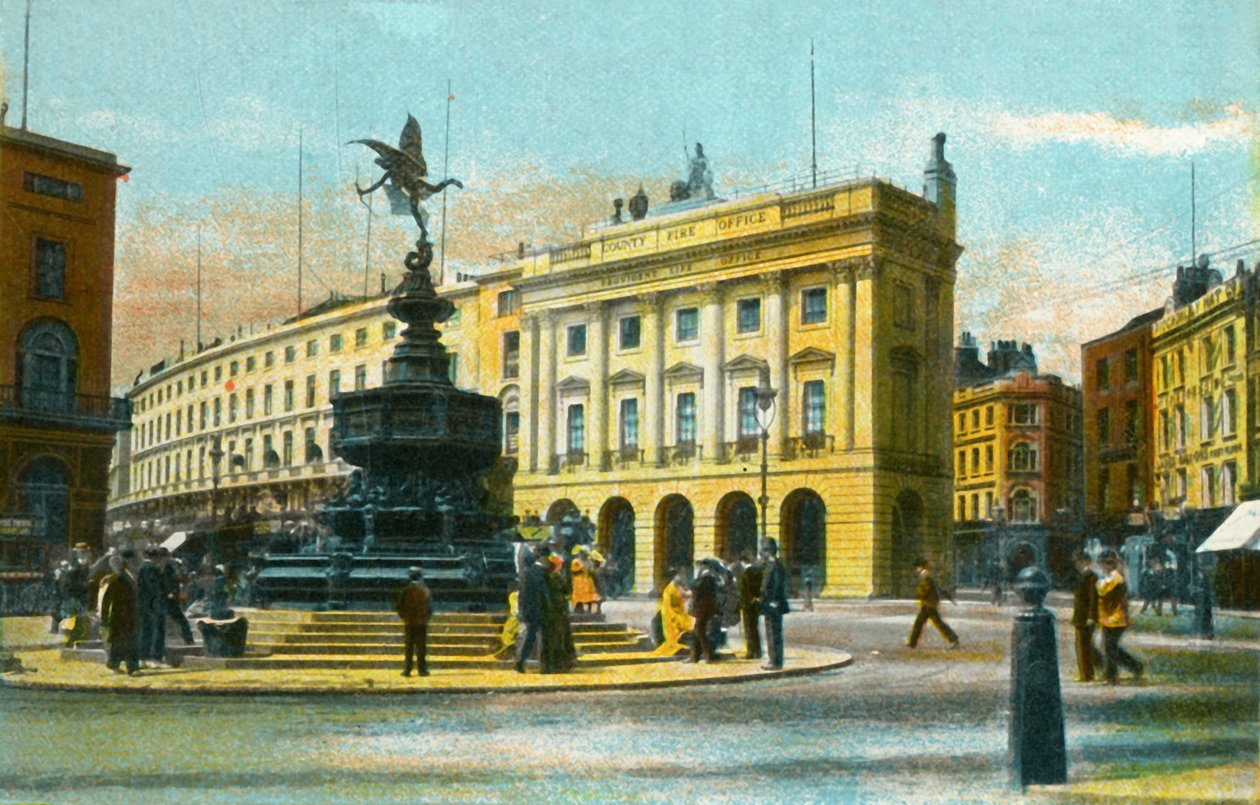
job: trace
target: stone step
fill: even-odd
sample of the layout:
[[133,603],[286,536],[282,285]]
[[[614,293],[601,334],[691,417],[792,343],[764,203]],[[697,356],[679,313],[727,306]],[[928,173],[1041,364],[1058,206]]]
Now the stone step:
[[[316,655],[275,655],[268,657],[222,658],[198,657],[186,660],[186,667],[256,670],[294,670],[311,669],[400,670],[403,659],[400,654],[340,656],[336,657]],[[488,655],[478,656],[435,656],[427,661],[429,668],[435,670],[510,670],[514,664],[512,658],[500,659]],[[578,655],[578,669],[630,665],[676,661],[676,657],[656,655],[650,651],[607,654]],[[530,662],[530,668],[535,669],[538,664]]]
[[[250,642],[250,649],[273,655],[355,655],[385,653],[403,653],[404,642],[400,639],[371,643],[336,643],[296,644],[284,642]],[[430,640],[427,645],[427,653],[447,655],[455,654],[476,655],[493,653],[501,648],[501,644],[498,640],[491,641],[435,642]],[[645,650],[648,646],[640,639],[629,637],[625,639],[590,641],[575,639],[574,644],[579,652],[596,653],[619,653]]]
[[[401,627],[370,631],[339,630],[317,631],[274,629],[264,628],[249,630],[250,642],[318,643],[329,642],[345,643],[358,642],[368,644],[389,641],[400,642],[403,638],[403,631]],[[431,644],[445,640],[498,641],[502,630],[480,631],[430,629],[427,637]],[[629,627],[590,629],[578,626],[572,630],[575,639],[592,640],[626,638],[638,638],[642,633]]]
[[[349,622],[333,622],[300,624],[272,623],[251,621],[250,633],[285,633],[309,635],[362,635],[366,637],[402,633],[401,621],[396,620],[391,623],[372,624]],[[502,624],[468,624],[438,622],[429,624],[429,635],[448,634],[459,634],[489,636],[498,636],[502,631]],[[618,634],[634,630],[624,624],[612,623],[600,623],[584,624],[580,623],[571,625],[574,634]]]

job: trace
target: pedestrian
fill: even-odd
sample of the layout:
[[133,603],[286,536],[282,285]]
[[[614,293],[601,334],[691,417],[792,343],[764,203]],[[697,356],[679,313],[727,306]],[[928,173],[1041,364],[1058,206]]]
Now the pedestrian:
[[405,660],[402,677],[410,677],[413,666],[413,658],[420,676],[429,676],[427,662],[427,630],[432,610],[431,593],[423,579],[423,570],[419,567],[411,567],[408,574],[409,582],[398,594],[395,604],[395,610],[404,623],[404,652]]
[[783,618],[789,611],[786,571],[778,560],[778,547],[775,539],[767,538],[762,549],[763,573],[763,582],[760,599],[761,611],[765,619],[768,654],[768,663],[762,666],[762,670],[781,670],[784,663]]
[[761,590],[764,576],[761,564],[755,560],[750,550],[743,555],[744,569],[737,581],[745,647],[744,659],[759,659],[763,656],[759,622],[761,606]]
[[596,587],[593,564],[590,559],[590,550],[585,544],[578,544],[574,550],[574,557],[570,565],[572,582],[572,588],[571,599],[574,612],[595,612],[599,610],[600,600]]
[[1196,573],[1195,599],[1194,597],[1195,609],[1196,632],[1200,638],[1210,640],[1214,639],[1213,609],[1214,603],[1212,578],[1207,568],[1201,566]]
[[1117,556],[1114,551],[1106,555],[1102,562],[1105,575],[1098,582],[1099,624],[1102,628],[1104,648],[1104,671],[1107,684],[1113,685],[1117,682],[1118,666],[1123,666],[1133,673],[1135,681],[1140,681],[1144,672],[1144,665],[1120,646],[1121,639],[1129,624],[1127,585]]
[[167,595],[163,574],[158,564],[158,548],[150,546],[143,551],[144,560],[139,571],[137,581],[138,600],[140,611],[140,658],[142,662],[160,666],[165,662],[165,624],[167,612]]
[[547,576],[550,565],[550,552],[547,547],[540,545],[534,549],[534,562],[528,567],[523,575],[517,613],[519,619],[524,626],[525,635],[516,658],[515,669],[518,673],[525,673],[525,663],[529,658],[536,642],[541,638],[543,643],[547,643],[546,614],[547,610],[546,599],[548,593]]
[[496,655],[501,658],[507,658],[515,655],[516,647],[520,632],[521,623],[517,613],[519,605],[520,585],[518,581],[510,581],[507,586],[507,615],[500,633],[500,648]]
[[1147,559],[1147,567],[1142,573],[1140,579],[1141,590],[1144,600],[1139,614],[1145,614],[1148,608],[1154,607],[1156,616],[1163,617],[1162,606],[1163,593],[1161,588],[1162,582],[1162,564],[1159,557],[1152,553]]
[[699,570],[691,588],[691,613],[694,618],[693,632],[695,639],[691,645],[687,662],[699,662],[702,654],[705,662],[713,662],[716,658],[710,633],[713,622],[718,613],[718,601],[719,579],[714,570],[707,562],[702,560],[698,565]]
[[674,573],[670,581],[662,590],[658,613],[660,618],[663,639],[657,649],[657,653],[671,656],[678,653],[683,647],[684,636],[691,633],[695,621],[689,613],[688,601],[690,594],[690,588],[687,582],[687,568],[681,565]]
[[135,675],[140,668],[139,623],[140,613],[136,581],[126,563],[132,558],[131,551],[111,555],[109,562],[111,572],[102,580],[101,622],[108,630],[107,643],[108,647],[107,668],[121,674],[120,664],[125,663],[128,675]]
[[569,602],[572,591],[571,579],[567,572],[568,566],[563,557],[552,553],[550,570],[547,576],[547,591],[544,620],[546,627],[542,650],[544,673],[572,670],[576,664],[576,652],[569,613]]
[[1075,643],[1078,668],[1077,682],[1094,682],[1096,668],[1102,667],[1103,659],[1093,640],[1098,618],[1098,598],[1097,589],[1098,575],[1093,571],[1091,558],[1086,553],[1077,553],[1076,558],[1076,565],[1078,572],[1078,581],[1074,592],[1073,609],[1071,623],[1075,630]]
[[158,563],[162,572],[166,617],[174,620],[179,628],[183,642],[187,645],[193,644],[194,638],[190,624],[184,613],[182,605],[181,575],[169,550],[164,547],[160,547]]
[[921,557],[915,561],[915,570],[918,576],[915,592],[918,601],[919,609],[906,645],[912,649],[916,648],[925,623],[930,621],[949,644],[949,649],[958,649],[959,639],[955,632],[944,622],[939,613],[940,593],[932,576],[929,562]]

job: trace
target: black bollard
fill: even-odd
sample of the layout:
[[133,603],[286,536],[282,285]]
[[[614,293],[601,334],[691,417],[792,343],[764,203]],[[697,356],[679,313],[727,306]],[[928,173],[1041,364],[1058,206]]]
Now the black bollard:
[[1015,585],[1027,606],[1016,615],[1012,637],[1011,717],[1008,752],[1011,765],[1013,787],[1020,788],[1033,784],[1060,784],[1067,780],[1064,722],[1058,665],[1054,615],[1041,605],[1050,587],[1049,577],[1040,569],[1031,565],[1020,572]]

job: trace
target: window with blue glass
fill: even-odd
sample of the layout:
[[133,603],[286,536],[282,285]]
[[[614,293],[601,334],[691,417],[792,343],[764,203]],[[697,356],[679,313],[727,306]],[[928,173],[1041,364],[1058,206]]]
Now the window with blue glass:
[[573,453],[579,453],[584,451],[584,407],[580,404],[568,406],[568,452]]
[[827,316],[827,306],[826,289],[821,287],[804,289],[802,293],[802,324],[820,323],[825,321]]
[[699,324],[698,308],[686,308],[676,311],[676,340],[680,342],[691,341],[698,339]]
[[694,444],[696,436],[696,416],[695,395],[692,391],[678,395],[676,399],[676,443],[681,444]]
[[742,333],[750,333],[759,331],[761,326],[761,298],[739,299],[737,305],[737,332]]
[[756,416],[757,406],[757,389],[753,387],[744,387],[739,390],[738,395],[739,417],[739,437],[748,438],[758,436],[760,431]]
[[802,409],[804,417],[803,426],[803,432],[807,435],[825,433],[825,381],[815,380],[804,383],[803,390],[803,402]]
[[567,356],[580,356],[586,354],[586,324],[569,326],[567,330]]
[[640,316],[630,316],[620,319],[620,348],[623,350],[634,349],[640,347],[641,333],[641,323]]
[[620,444],[623,449],[637,447],[639,440],[639,423],[638,402],[636,398],[621,400],[621,413]]

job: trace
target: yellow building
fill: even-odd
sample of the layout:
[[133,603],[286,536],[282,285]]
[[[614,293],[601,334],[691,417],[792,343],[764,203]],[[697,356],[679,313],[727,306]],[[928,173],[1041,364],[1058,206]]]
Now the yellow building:
[[[769,437],[769,524],[796,576],[806,567],[828,596],[905,593],[917,554],[947,559],[950,522],[949,431],[955,242],[955,179],[937,135],[922,197],[875,179],[858,179],[790,193],[769,192],[728,201],[666,205],[640,220],[600,226],[583,242],[509,257],[438,291],[457,305],[457,315],[441,327],[457,384],[499,398],[504,406],[504,454],[516,458],[515,511],[555,520],[573,506],[597,518],[601,543],[634,569],[635,590],[652,590],[671,565],[756,546],[761,432],[754,415],[755,391],[766,379],[779,394]],[[220,510],[260,505],[260,511],[308,508],[350,469],[328,455],[331,373],[339,371],[342,390],[361,371],[364,385],[377,385],[392,344],[383,298],[338,306],[163,366],[136,387],[137,430],[118,458],[129,488],[115,500],[115,512],[133,522],[175,516],[194,498],[205,513],[216,476],[208,463],[216,438],[225,457],[218,475]],[[364,330],[366,340],[347,353],[349,333]]]
[[1154,474],[1158,500],[1152,502],[1168,517],[1179,517],[1185,510],[1231,507],[1241,499],[1242,488],[1254,486],[1256,449],[1251,443],[1254,428],[1248,426],[1248,418],[1253,416],[1247,370],[1249,284],[1252,280],[1240,263],[1236,274],[1223,282],[1219,272],[1202,263],[1179,271],[1171,309],[1151,327],[1155,385],[1155,428],[1156,448]]

